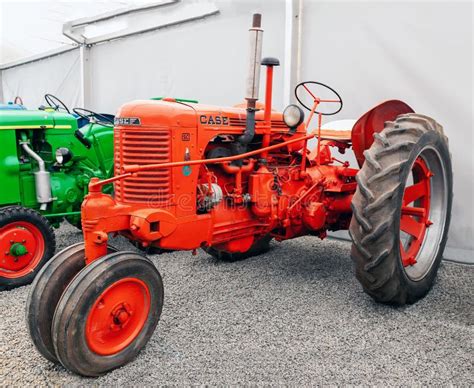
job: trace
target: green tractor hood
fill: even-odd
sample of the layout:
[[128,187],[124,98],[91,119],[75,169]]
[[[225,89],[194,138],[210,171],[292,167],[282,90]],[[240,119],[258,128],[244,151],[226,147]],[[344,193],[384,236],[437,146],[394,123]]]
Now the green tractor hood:
[[61,113],[53,111],[52,112],[37,110],[39,111],[17,110],[5,110],[0,112],[0,130],[13,129],[48,129],[53,128],[62,129],[77,128],[77,121],[73,116],[65,113]]

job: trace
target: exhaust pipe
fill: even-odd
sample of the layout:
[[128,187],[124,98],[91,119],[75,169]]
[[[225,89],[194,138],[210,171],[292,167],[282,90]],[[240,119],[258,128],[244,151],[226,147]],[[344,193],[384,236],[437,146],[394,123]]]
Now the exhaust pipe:
[[[247,149],[247,145],[252,141],[255,134],[255,122],[256,102],[258,98],[260,78],[261,58],[263,31],[261,27],[261,14],[254,14],[253,19],[252,26],[249,30],[250,49],[249,58],[249,70],[248,74],[246,95],[247,105],[246,127],[244,133],[240,136],[237,139],[233,146],[233,151],[234,155],[245,153]],[[236,164],[241,165],[243,161],[236,161]]]
[[263,29],[261,29],[261,14],[254,14],[253,19],[252,28],[249,29],[250,52],[249,53],[249,69],[247,81],[247,90],[246,92],[247,108],[255,108],[255,103],[258,99],[259,87],[260,79],[261,57],[263,34]]
[[46,171],[45,164],[44,160],[29,147],[28,143],[22,141],[21,145],[27,154],[37,161],[40,170],[34,173],[35,181],[36,194],[37,202],[41,204],[40,209],[44,211],[47,207],[47,204],[53,201],[51,194],[51,188],[50,173]]

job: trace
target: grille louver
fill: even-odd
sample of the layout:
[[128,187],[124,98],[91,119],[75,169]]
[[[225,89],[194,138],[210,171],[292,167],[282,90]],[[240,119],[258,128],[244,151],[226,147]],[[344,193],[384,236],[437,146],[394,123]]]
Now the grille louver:
[[[142,165],[167,162],[171,161],[171,144],[170,131],[165,129],[152,129],[148,130],[142,129],[120,127],[115,129],[114,136],[115,162],[115,175],[120,174],[122,166],[133,164]],[[160,170],[140,172],[135,177],[128,177],[122,180],[115,182],[115,197],[117,201],[125,203],[148,203],[154,206],[164,206],[170,203],[171,195],[171,173],[170,169],[160,169]]]

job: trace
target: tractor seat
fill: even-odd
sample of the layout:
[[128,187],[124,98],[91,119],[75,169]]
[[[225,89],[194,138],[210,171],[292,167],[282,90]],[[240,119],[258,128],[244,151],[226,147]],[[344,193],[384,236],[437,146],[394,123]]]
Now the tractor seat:
[[[346,143],[351,143],[351,132],[356,120],[345,119],[347,120],[339,120],[326,123],[321,127],[321,138],[324,140],[331,140]],[[314,149],[318,141],[314,138],[309,140],[307,146],[309,150]],[[317,135],[317,128],[313,130]]]
[[351,142],[351,130],[341,130],[325,129],[321,129],[321,139],[328,140],[332,140],[342,142]]
[[321,138],[325,140],[332,140],[342,142],[351,142],[351,132],[356,120],[345,119],[347,120],[338,120],[325,123],[321,128]]

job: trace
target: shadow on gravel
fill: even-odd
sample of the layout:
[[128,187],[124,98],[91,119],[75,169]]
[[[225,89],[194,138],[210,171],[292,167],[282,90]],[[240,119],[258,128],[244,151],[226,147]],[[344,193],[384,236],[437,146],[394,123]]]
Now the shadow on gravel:
[[[365,294],[353,275],[349,243],[332,240],[322,241],[315,237],[304,237],[282,243],[272,242],[272,249],[267,253],[236,263],[218,262],[200,250],[195,257],[189,252],[176,252],[149,256],[162,274],[165,288],[165,303],[161,320],[156,331],[147,346],[133,362],[98,379],[84,379],[46,361],[35,350],[28,336],[24,320],[24,308],[29,286],[0,294],[0,385],[102,385],[109,386],[178,385],[334,385],[472,385],[472,312],[474,268],[444,262],[440,269],[437,283],[428,296],[413,306],[393,308],[375,303]],[[82,240],[82,234],[64,224],[58,231],[58,250]],[[122,250],[137,251],[125,238],[111,238],[111,244]]]

